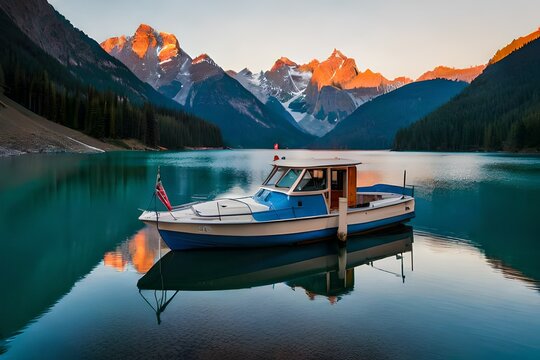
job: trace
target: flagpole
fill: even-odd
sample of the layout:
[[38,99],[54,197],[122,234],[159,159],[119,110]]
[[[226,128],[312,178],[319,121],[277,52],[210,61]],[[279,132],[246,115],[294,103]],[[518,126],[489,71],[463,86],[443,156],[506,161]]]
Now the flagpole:
[[[160,170],[160,166],[158,166],[156,181],[155,190],[155,194],[166,207],[171,216],[174,220],[178,219],[173,215],[172,211],[173,209],[167,196],[164,188],[161,181]],[[156,211],[156,216],[158,215]]]

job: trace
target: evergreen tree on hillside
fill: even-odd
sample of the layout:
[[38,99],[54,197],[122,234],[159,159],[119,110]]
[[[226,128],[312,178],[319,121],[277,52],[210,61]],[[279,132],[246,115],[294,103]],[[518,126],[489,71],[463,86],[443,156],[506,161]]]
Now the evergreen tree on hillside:
[[5,77],[4,73],[3,68],[0,63],[0,92],[4,92],[3,91],[5,84]]
[[400,130],[396,135],[394,147],[399,150],[472,151],[482,150],[487,151],[507,150],[511,151],[530,150],[540,150],[540,38],[526,45],[500,61],[490,66],[458,96],[421,120],[407,128]]
[[[94,87],[84,84],[56,60],[37,47],[5,18],[5,14],[0,13],[0,24],[2,28],[0,35],[0,84],[5,84],[5,94],[18,103],[41,116],[101,139],[112,138],[137,139],[149,146],[154,147],[159,145],[173,149],[203,146],[217,147],[223,145],[220,129],[212,124],[178,109],[158,107],[150,103],[132,103],[128,97],[113,91],[98,91]],[[161,120],[166,122],[164,128],[168,133],[165,141],[161,142],[162,131]]]

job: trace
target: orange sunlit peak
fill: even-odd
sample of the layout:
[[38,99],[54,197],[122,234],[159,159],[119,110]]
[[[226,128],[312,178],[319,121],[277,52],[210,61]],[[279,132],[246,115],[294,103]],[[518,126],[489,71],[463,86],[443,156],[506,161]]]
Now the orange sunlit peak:
[[294,67],[298,65],[287,57],[281,57],[277,60],[276,61],[271,69],[271,71],[275,71],[284,66]]
[[344,60],[347,59],[347,56],[346,56],[339,50],[335,48],[334,49],[332,53],[329,58],[336,57],[338,57]]
[[154,29],[150,26],[146,24],[141,24],[137,29],[132,39],[132,48],[133,52],[137,54],[139,58],[143,58],[146,54],[149,47],[153,48],[157,46],[157,41]]
[[117,48],[121,50],[127,41],[126,35],[122,35],[118,37],[112,37],[104,41],[99,45],[108,53],[110,53],[113,49]]
[[313,72],[318,65],[320,64],[319,60],[315,59],[314,59],[309,62],[309,63],[301,65],[297,68],[301,71],[306,72]]
[[147,24],[143,23],[141,23],[137,29],[135,33],[150,33],[155,32],[154,28]]
[[160,32],[159,34],[161,38],[162,43],[162,47],[158,54],[159,62],[163,62],[172,58],[178,55],[180,51],[180,46],[178,40],[174,34],[164,32]]

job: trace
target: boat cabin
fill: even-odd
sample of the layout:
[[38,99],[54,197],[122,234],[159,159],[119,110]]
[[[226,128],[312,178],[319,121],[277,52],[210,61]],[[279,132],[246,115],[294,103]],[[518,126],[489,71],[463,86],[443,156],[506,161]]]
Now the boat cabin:
[[344,159],[313,159],[311,160],[276,160],[273,164],[273,168],[254,198],[257,202],[266,205],[275,210],[288,208],[297,212],[292,217],[321,215],[337,211],[340,197],[348,198],[348,207],[357,207],[357,171],[356,166],[361,162]]

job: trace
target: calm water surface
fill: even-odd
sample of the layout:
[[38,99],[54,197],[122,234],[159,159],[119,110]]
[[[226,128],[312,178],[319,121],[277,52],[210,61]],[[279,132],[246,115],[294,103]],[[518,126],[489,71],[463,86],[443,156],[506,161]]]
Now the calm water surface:
[[252,194],[267,174],[274,151],[211,151],[207,152],[32,155],[0,159],[0,356],[10,359],[59,358],[299,358],[391,358],[414,359],[457,358],[540,358],[540,157],[493,154],[440,154],[420,153],[279,151],[286,157],[343,157],[362,160],[357,184],[402,183],[402,170],[407,169],[408,182],[416,186],[417,216],[408,227],[351,239],[343,250],[331,242],[285,248],[169,253],[154,229],[137,222],[138,208],[149,207],[157,166],[161,166],[163,182],[174,205],[196,199]]

